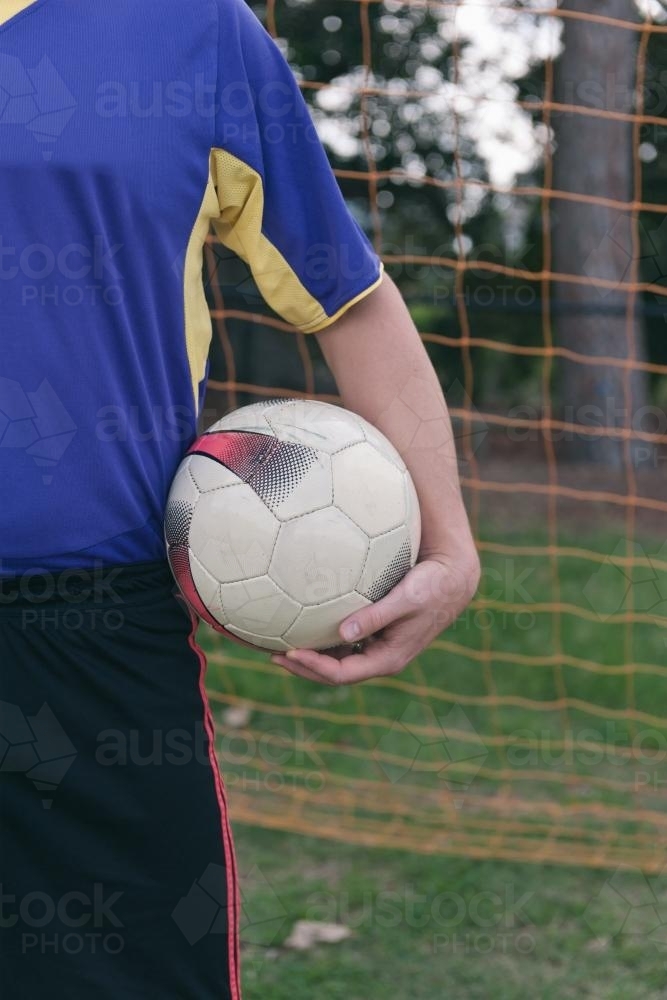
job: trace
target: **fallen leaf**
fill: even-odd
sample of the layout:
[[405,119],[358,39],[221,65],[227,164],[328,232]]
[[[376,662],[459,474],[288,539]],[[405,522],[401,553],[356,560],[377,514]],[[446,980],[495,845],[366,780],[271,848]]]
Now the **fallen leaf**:
[[285,946],[297,950],[307,950],[317,944],[323,943],[330,944],[338,943],[350,937],[352,932],[349,928],[343,925],[316,921],[298,921],[294,926],[288,938],[285,942]]
[[249,723],[252,717],[252,710],[250,706],[244,705],[240,705],[227,708],[221,714],[221,721],[223,726],[233,729],[241,729],[246,727]]

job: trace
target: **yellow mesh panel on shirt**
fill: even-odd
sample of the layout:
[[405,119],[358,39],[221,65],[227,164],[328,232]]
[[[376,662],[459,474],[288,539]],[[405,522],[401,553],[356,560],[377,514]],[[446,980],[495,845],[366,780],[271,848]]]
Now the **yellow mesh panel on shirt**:
[[19,13],[34,5],[35,0],[0,0],[0,26]]
[[219,240],[248,264],[261,294],[269,306],[288,322],[305,332],[310,332],[329,322],[329,318],[318,301],[309,293],[283,256],[262,233],[264,210],[264,192],[261,176],[245,163],[226,151],[214,149],[212,158],[214,182],[217,188],[221,216],[213,222]]
[[192,383],[194,403],[197,409],[198,403],[199,386],[204,376],[212,337],[212,323],[202,278],[203,268],[203,250],[210,228],[211,220],[219,215],[219,206],[211,172],[209,170],[209,177],[203,200],[191,235],[187,250],[184,271],[184,293],[186,346]]
[[264,192],[261,176],[244,162],[224,150],[212,149],[207,187],[188,246],[185,267],[185,319],[186,341],[195,405],[198,398],[199,385],[204,376],[212,335],[212,325],[202,282],[203,248],[212,222],[220,241],[248,264],[261,294],[269,306],[286,321],[305,333],[319,332],[335,322],[352,306],[373,291],[382,282],[382,268],[378,280],[342,306],[334,315],[328,316],[319,302],[309,293],[284,257],[262,232],[264,209]]

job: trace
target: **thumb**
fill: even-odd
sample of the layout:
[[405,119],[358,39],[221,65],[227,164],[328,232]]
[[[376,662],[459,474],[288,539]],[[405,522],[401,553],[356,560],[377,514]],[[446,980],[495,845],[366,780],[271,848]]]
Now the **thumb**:
[[407,598],[406,588],[401,583],[396,587],[385,597],[377,602],[359,610],[345,620],[341,625],[339,631],[344,643],[354,643],[370,637],[405,616],[412,611],[413,607]]

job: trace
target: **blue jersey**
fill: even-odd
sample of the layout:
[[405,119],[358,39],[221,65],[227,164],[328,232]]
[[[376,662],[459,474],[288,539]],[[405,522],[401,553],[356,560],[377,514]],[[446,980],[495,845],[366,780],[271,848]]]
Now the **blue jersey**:
[[304,333],[323,329],[379,283],[381,266],[366,237],[347,210],[294,77],[277,47],[241,0],[3,0],[0,17],[0,575],[164,559],[162,524],[167,494],[177,466],[195,436],[204,390],[212,329],[202,281],[203,248],[212,223],[222,242],[246,261],[267,304]]

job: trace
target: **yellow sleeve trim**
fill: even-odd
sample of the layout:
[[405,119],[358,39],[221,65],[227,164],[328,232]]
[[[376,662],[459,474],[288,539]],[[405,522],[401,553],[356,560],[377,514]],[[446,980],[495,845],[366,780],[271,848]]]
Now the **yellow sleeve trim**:
[[384,266],[381,262],[380,267],[380,274],[377,280],[341,307],[334,315],[326,317],[326,319],[318,325],[306,328],[302,326],[301,331],[305,333],[315,333],[325,329],[337,321],[353,306],[365,298],[379,287],[383,280],[384,274]]

